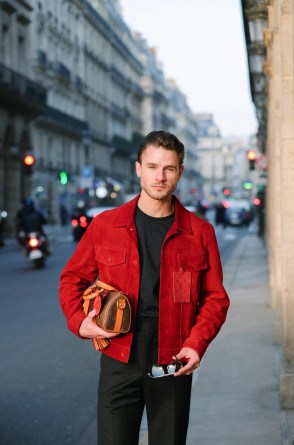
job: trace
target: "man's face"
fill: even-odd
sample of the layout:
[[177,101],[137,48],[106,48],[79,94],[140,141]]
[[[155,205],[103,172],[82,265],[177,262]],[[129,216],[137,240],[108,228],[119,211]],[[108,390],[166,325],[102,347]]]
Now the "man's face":
[[141,178],[140,183],[143,193],[145,192],[148,196],[156,200],[163,200],[173,193],[182,174],[184,167],[179,167],[179,163],[177,154],[175,151],[152,145],[150,144],[142,154],[141,164],[136,161],[136,168],[137,176]]

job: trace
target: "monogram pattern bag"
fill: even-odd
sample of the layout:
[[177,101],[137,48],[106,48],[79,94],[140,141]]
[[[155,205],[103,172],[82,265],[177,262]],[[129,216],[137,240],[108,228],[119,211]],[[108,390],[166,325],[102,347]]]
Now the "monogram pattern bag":
[[[127,333],[131,326],[131,306],[126,294],[100,281],[96,281],[95,284],[86,289],[83,295],[84,302],[83,305],[83,312],[87,315],[94,309],[96,309],[96,315],[94,320],[99,327],[106,331],[114,333]],[[102,339],[92,339],[96,350],[102,349],[108,346],[110,342],[110,340],[106,338]]]

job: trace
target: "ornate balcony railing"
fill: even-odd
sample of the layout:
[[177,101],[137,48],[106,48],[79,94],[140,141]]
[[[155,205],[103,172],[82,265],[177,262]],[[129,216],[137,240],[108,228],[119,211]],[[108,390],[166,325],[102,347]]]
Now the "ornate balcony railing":
[[18,106],[17,97],[19,97],[31,103],[43,106],[47,105],[46,104],[47,94],[46,89],[41,86],[20,73],[18,73],[11,69],[0,63],[0,95],[6,104],[13,105],[13,99],[14,101],[14,105]]

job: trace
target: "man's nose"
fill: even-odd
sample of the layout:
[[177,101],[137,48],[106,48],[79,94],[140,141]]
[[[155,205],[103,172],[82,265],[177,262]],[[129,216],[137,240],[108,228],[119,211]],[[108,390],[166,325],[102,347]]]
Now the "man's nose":
[[163,169],[158,169],[156,173],[156,180],[159,181],[164,181],[165,179],[165,173]]

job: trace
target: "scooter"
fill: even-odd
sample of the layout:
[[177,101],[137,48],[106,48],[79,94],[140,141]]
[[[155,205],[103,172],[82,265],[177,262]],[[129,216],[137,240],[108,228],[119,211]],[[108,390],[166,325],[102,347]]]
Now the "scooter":
[[36,268],[40,268],[44,267],[45,261],[48,254],[48,244],[46,236],[45,236],[39,232],[30,232],[26,234],[26,238],[25,242],[24,251],[29,260],[34,266]]

